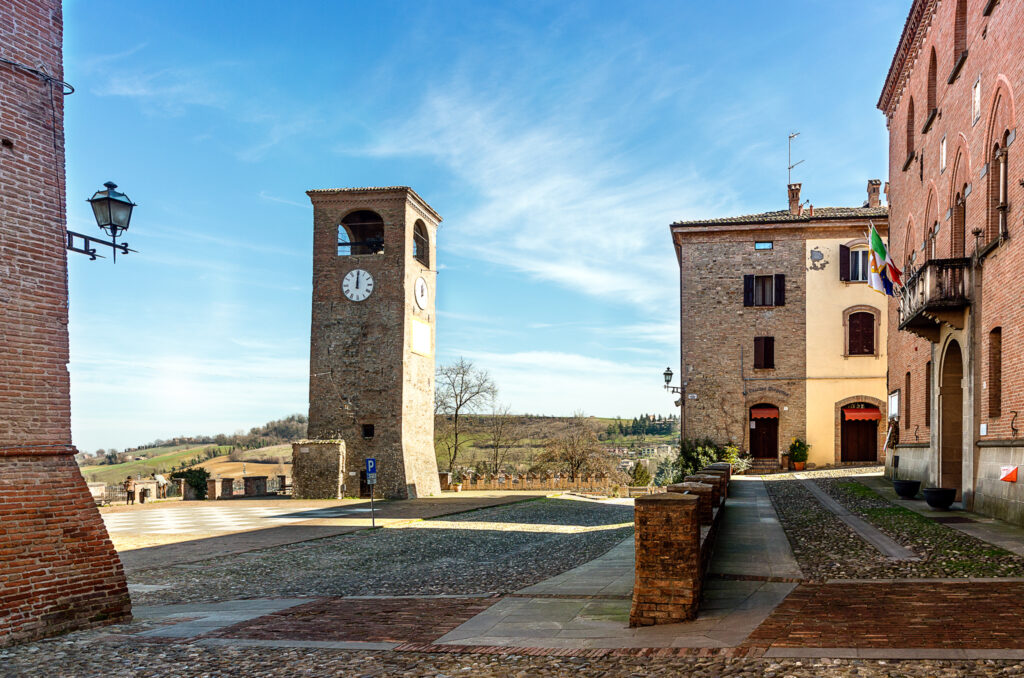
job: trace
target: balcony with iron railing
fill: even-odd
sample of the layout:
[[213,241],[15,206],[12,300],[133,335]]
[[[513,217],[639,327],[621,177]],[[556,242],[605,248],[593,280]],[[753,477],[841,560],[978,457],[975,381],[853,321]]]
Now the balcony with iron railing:
[[908,331],[934,342],[939,341],[941,324],[946,324],[957,329],[963,329],[965,322],[965,311],[970,305],[970,258],[955,258],[951,259],[935,259],[927,261],[917,270],[907,272],[908,276],[899,296],[898,307],[898,326],[901,331]]

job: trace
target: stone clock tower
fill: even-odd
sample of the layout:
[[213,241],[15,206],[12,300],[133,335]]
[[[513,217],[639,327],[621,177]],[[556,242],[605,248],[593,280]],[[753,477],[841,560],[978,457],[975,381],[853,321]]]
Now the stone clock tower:
[[309,190],[314,210],[313,284],[309,397],[309,438],[322,440],[342,439],[345,443],[343,480],[347,494],[358,494],[366,457],[378,459],[377,494],[388,497],[411,498],[440,494],[434,446],[436,231],[442,218],[409,187]]

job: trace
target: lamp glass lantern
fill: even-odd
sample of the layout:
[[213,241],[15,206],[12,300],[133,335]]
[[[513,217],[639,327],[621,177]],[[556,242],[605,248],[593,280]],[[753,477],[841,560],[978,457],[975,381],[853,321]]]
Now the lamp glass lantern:
[[106,190],[97,191],[88,201],[91,205],[98,226],[115,240],[121,232],[128,230],[133,209],[136,205],[123,193],[116,190],[117,185],[109,181],[104,184]]
[[673,372],[670,367],[667,367],[663,374],[665,383],[666,387],[671,383],[673,376]]

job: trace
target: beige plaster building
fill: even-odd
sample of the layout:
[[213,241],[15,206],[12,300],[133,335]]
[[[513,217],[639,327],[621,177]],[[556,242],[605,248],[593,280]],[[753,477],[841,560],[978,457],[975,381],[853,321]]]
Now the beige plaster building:
[[808,463],[818,466],[881,460],[886,430],[886,300],[867,285],[867,231],[872,223],[884,238],[888,231],[887,207],[880,205],[880,181],[868,182],[868,198],[861,207],[821,208],[800,204],[800,184],[789,185],[789,209],[752,215],[675,223],[670,226],[680,267],[681,315],[682,429],[684,438],[710,438],[719,443],[733,442],[752,455],[758,468],[776,468],[794,436],[804,438],[811,444]]

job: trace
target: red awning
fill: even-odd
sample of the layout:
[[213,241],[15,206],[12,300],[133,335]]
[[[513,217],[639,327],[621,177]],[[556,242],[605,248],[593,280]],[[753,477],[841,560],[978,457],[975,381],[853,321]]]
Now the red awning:
[[779,411],[777,407],[753,407],[750,412],[751,419],[779,419]]
[[844,419],[848,421],[871,420],[881,420],[881,414],[878,407],[867,407],[865,408],[857,408],[843,409]]

